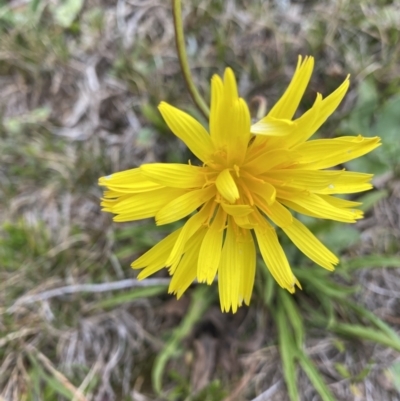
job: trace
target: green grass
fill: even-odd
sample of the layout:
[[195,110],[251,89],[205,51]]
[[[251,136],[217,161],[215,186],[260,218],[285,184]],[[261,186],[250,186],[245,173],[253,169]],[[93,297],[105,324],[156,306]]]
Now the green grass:
[[304,290],[292,297],[280,291],[260,262],[252,303],[233,316],[220,313],[216,287],[195,286],[178,302],[157,281],[148,287],[92,292],[79,291],[33,300],[51,290],[67,286],[121,281],[137,275],[129,266],[133,259],[166,235],[172,227],[156,227],[152,221],[114,225],[110,216],[100,212],[97,177],[152,161],[186,162],[191,154],[169,132],[156,107],[163,99],[201,119],[185,89],[174,47],[171,12],[166,2],[125,4],[124,10],[111,2],[96,0],[55,2],[36,0],[25,3],[0,1],[0,118],[0,400],[94,400],[106,397],[122,400],[251,400],[271,388],[278,400],[310,399],[317,393],[322,400],[353,399],[367,387],[375,399],[399,399],[399,366],[394,362],[399,348],[399,318],[393,297],[400,292],[399,179],[399,125],[400,74],[399,7],[393,2],[380,0],[292,2],[288,11],[277,5],[285,2],[192,0],[183,5],[189,60],[197,86],[208,100],[210,77],[230,65],[238,77],[241,93],[249,102],[257,94],[266,97],[269,108],[287,86],[299,54],[315,55],[316,69],[300,109],[310,107],[317,91],[328,95],[350,72],[353,83],[343,104],[321,129],[320,136],[352,135],[381,136],[384,144],[378,151],[343,167],[375,173],[377,189],[358,198],[363,201],[366,219],[352,228],[339,223],[307,221],[313,232],[342,257],[336,274],[329,274],[306,261],[283,237],[282,242]]

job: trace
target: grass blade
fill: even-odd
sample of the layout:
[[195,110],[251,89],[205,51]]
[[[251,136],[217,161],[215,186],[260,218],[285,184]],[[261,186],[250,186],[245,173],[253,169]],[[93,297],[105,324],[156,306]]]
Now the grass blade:
[[367,268],[388,267],[400,267],[400,258],[395,256],[391,257],[384,256],[380,255],[370,255],[365,257],[350,259],[352,260],[343,261],[341,264],[344,269],[354,269]]
[[278,299],[281,303],[285,311],[288,318],[293,329],[294,334],[297,347],[299,350],[302,349],[304,341],[304,329],[303,320],[297,308],[297,307],[294,303],[294,299],[287,291],[279,289],[278,292]]
[[347,307],[348,306],[358,313],[358,315],[366,319],[373,324],[389,337],[396,341],[400,343],[400,338],[394,330],[382,320],[373,313],[365,308],[356,304],[352,302],[346,302]]
[[108,298],[104,300],[97,302],[93,305],[93,308],[112,308],[119,305],[128,303],[140,298],[147,298],[152,297],[158,295],[162,293],[166,293],[167,286],[154,286],[152,287],[136,288],[130,291],[126,292],[122,294],[118,294],[113,297]]
[[186,314],[179,327],[174,330],[170,338],[163,349],[158,355],[155,361],[152,373],[152,380],[155,391],[159,394],[161,394],[162,386],[162,379],[166,364],[172,356],[178,352],[181,342],[191,331],[193,327],[204,314],[210,304],[213,300],[213,297],[209,295],[209,290],[207,286],[199,285],[193,292],[193,297],[189,309]]
[[305,353],[301,352],[298,356],[299,363],[311,382],[323,401],[336,401],[317,369],[309,358]]
[[284,377],[288,392],[289,397],[291,401],[299,401],[299,396],[297,386],[297,378],[295,361],[294,357],[296,353],[296,348],[295,343],[288,329],[288,324],[285,313],[282,307],[279,307],[277,312],[275,315],[275,320],[277,325],[278,331],[279,348],[281,356]]
[[359,325],[336,323],[331,326],[330,329],[338,334],[345,336],[351,337],[359,340],[361,339],[375,342],[389,347],[395,350],[400,351],[400,340],[389,337],[383,332],[367,327]]

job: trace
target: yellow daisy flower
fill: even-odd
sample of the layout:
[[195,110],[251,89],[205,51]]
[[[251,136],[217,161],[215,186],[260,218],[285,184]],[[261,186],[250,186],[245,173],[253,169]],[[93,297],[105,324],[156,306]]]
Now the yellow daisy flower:
[[167,266],[172,277],[169,292],[180,297],[194,280],[211,284],[217,275],[222,310],[236,312],[239,305],[250,303],[256,268],[256,241],[266,265],[278,284],[292,293],[300,284],[293,274],[277,236],[276,227],[280,228],[305,255],[324,268],[332,271],[339,260],[289,210],[313,217],[353,223],[364,215],[360,210],[355,209],[360,203],[339,198],[332,195],[361,192],[370,189],[372,175],[329,168],[366,154],[380,145],[380,138],[348,137],[307,141],[340,104],[349,86],[349,77],[325,99],[318,93],[312,107],[299,118],[292,119],[312,74],[314,58],[299,58],[297,67],[288,89],[265,118],[252,125],[247,103],[239,97],[234,74],[230,68],[226,68],[223,80],[218,76],[212,77],[209,132],[190,115],[162,101],[159,110],[172,132],[183,141],[200,161],[199,165],[154,163],[100,178],[99,184],[108,188],[101,203],[104,211],[116,214],[113,221],[122,222],[155,217],[156,225],[164,225],[190,216],[183,226],[169,235],[131,264],[134,269],[143,269],[137,278],[143,279]]

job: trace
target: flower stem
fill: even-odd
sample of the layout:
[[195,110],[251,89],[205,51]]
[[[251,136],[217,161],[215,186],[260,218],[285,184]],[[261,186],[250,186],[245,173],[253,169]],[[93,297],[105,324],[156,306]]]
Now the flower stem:
[[181,8],[181,0],[172,0],[172,5],[173,11],[176,46],[181,68],[186,84],[188,90],[195,104],[204,116],[208,119],[209,117],[209,109],[207,105],[195,86],[191,75],[185,47],[184,33],[183,28]]

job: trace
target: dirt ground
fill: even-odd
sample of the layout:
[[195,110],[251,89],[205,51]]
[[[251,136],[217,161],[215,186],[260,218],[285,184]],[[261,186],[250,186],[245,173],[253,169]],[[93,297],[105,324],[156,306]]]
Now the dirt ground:
[[[179,301],[167,294],[168,273],[162,272],[147,281],[137,282],[129,263],[167,234],[171,227],[156,227],[153,221],[118,224],[100,210],[101,189],[97,185],[98,177],[151,162],[189,160],[189,151],[169,131],[156,108],[162,100],[189,112],[205,123],[186,91],[176,54],[170,2],[158,0],[16,0],[0,3],[0,222],[0,401],[72,400],[77,401],[167,400],[216,401],[289,401],[284,378],[274,314],[275,299],[270,297],[264,275],[259,272],[251,305],[234,315],[221,313],[215,284],[207,289],[195,284]],[[365,219],[350,228],[341,223],[315,226],[319,236],[345,261],[328,280],[355,290],[347,297],[375,314],[397,334],[400,329],[400,201],[398,116],[384,113],[397,101],[400,90],[400,5],[397,1],[379,0],[270,1],[192,0],[182,5],[189,60],[199,90],[208,100],[210,77],[230,65],[238,78],[240,93],[255,109],[260,95],[269,109],[288,84],[299,54],[315,56],[315,71],[301,107],[307,110],[318,92],[329,94],[350,72],[353,82],[342,106],[321,130],[320,136],[351,135],[389,135],[386,148],[359,168],[375,174],[373,191],[358,198],[365,202]],[[314,317],[312,309],[321,307],[312,291],[306,289],[294,298],[306,325],[305,351],[336,400],[400,401],[400,353],[386,344],[334,331],[323,311]],[[297,368],[297,385],[301,400],[325,400],[304,369]],[[324,298],[340,322],[363,324],[368,321],[354,317],[339,298]],[[292,254],[296,265],[313,272],[318,268]]]

